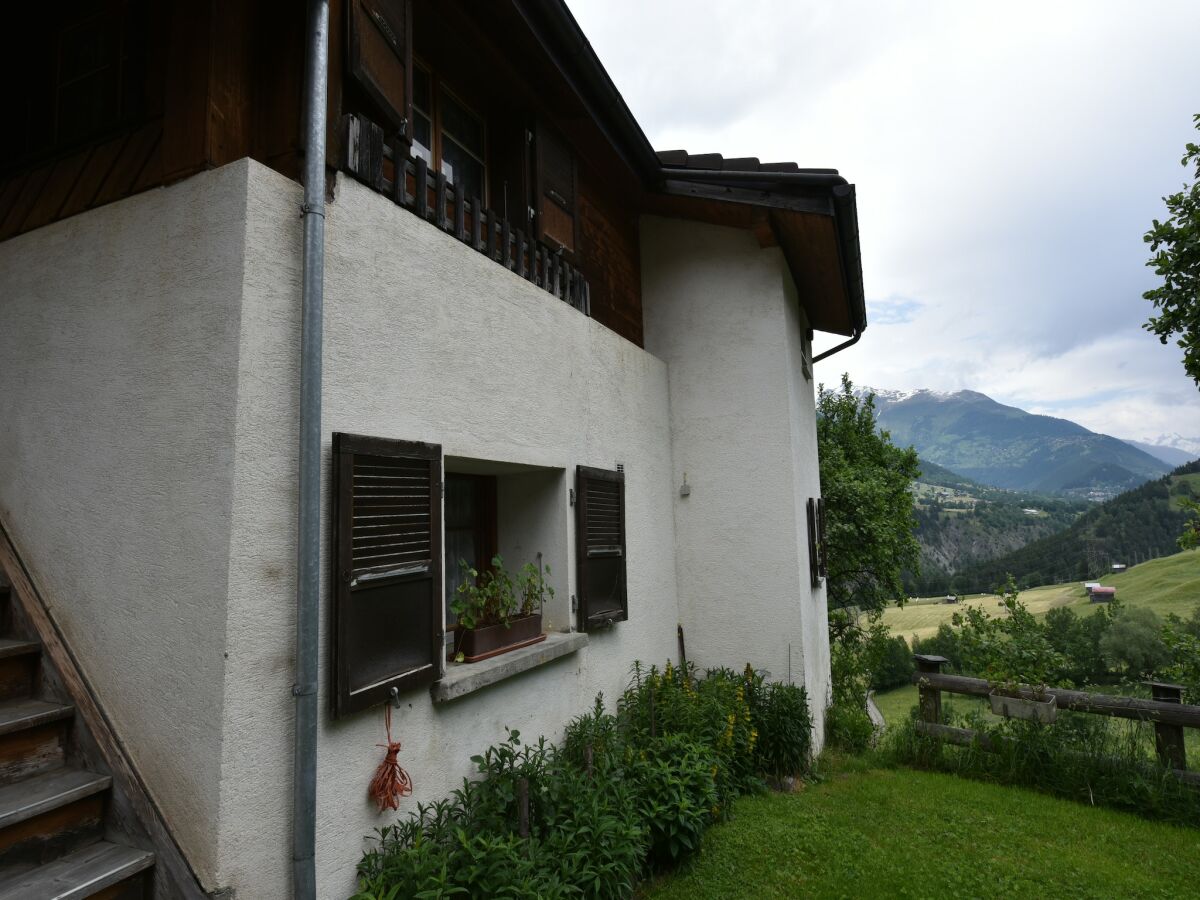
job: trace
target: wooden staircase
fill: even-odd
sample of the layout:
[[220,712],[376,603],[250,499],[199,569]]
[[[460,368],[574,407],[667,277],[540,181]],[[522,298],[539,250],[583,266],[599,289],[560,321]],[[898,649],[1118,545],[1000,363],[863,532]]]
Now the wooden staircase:
[[144,900],[151,896],[151,877],[155,854],[132,846],[112,815],[112,777],[87,761],[96,755],[87,751],[88,735],[76,725],[75,707],[56,699],[62,695],[55,672],[43,662],[41,643],[13,636],[15,617],[9,587],[0,583],[0,707],[0,900],[49,900],[53,898],[105,898],[109,900]]

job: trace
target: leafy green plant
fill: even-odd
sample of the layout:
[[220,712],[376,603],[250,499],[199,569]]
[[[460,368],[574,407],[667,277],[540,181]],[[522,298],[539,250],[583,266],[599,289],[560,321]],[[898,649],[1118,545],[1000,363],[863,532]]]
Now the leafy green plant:
[[1125,676],[1137,679],[1147,677],[1157,669],[1168,664],[1171,655],[1162,638],[1163,622],[1153,610],[1143,607],[1131,607],[1123,609],[1113,617],[1111,625],[1101,640],[1101,650],[1109,662]]
[[451,604],[451,608],[463,628],[471,629],[496,624],[507,624],[518,609],[512,577],[506,570],[501,555],[495,555],[490,567],[481,572],[461,559],[459,564],[463,574],[463,579]]
[[1162,675],[1164,679],[1183,685],[1186,693],[1185,701],[1194,704],[1200,702],[1200,606],[1187,621],[1175,615],[1169,615],[1162,631],[1163,642],[1171,661],[1162,667]]
[[[401,897],[577,897],[610,898],[630,896],[647,850],[637,799],[630,781],[617,778],[594,778],[570,765],[543,739],[532,745],[522,745],[518,731],[510,731],[507,739],[473,758],[481,778],[467,781],[446,801],[419,805],[416,814],[377,831],[377,837],[360,862],[358,900],[390,900]],[[520,834],[522,796],[528,797],[527,835]]]
[[569,723],[560,748],[544,740],[524,744],[517,730],[473,758],[478,778],[467,780],[444,802],[418,805],[416,813],[380,830],[359,863],[359,900],[396,900],[401,897],[629,897],[643,871],[671,866],[698,850],[706,827],[727,816],[736,795],[761,788],[760,775],[807,771],[811,720],[803,688],[770,684],[749,665],[744,670],[679,668],[668,662],[662,669],[635,664],[629,685],[611,714],[599,695],[592,710]]
[[518,572],[516,580],[516,592],[519,614],[523,616],[530,615],[536,610],[541,608],[546,600],[553,600],[555,596],[554,588],[546,584],[545,576],[553,573],[548,565],[544,567],[544,571],[532,563],[526,563]]
[[1047,687],[1060,682],[1067,663],[1065,658],[1050,642],[1044,628],[1020,601],[1015,581],[1010,573],[1005,583],[995,591],[1006,614],[998,617],[989,616],[979,607],[968,607],[965,613],[956,613],[952,620],[958,629],[964,666],[986,678],[998,693],[1016,694],[1022,684],[1033,686],[1035,694],[1044,695]]
[[657,867],[675,863],[699,849],[701,838],[709,823],[719,816],[717,780],[719,762],[713,749],[679,734],[668,734],[650,741],[641,749],[627,748],[626,768],[635,785],[642,820],[648,831],[651,865]]
[[[1144,326],[1166,344],[1170,337],[1177,337],[1177,344],[1183,351],[1183,364],[1186,372],[1200,387],[1200,237],[1200,144],[1188,141],[1180,164],[1193,170],[1193,183],[1180,191],[1163,198],[1169,215],[1163,222],[1155,219],[1143,238],[1153,254],[1147,263],[1163,281],[1161,285],[1145,292],[1142,296],[1153,303],[1156,313]],[[1200,130],[1200,113],[1193,118],[1196,129]]]
[[765,686],[761,700],[753,715],[757,726],[757,741],[755,747],[755,760],[758,771],[778,779],[795,776],[807,771],[810,762],[812,719],[805,687],[781,683],[772,683]]
[[498,554],[492,558],[490,567],[481,572],[461,559],[459,563],[463,573],[463,579],[450,606],[461,626],[470,629],[497,624],[508,626],[513,617],[530,615],[555,596],[554,588],[546,583],[545,576],[552,574],[549,565],[543,570],[531,563],[526,563],[514,576],[507,571],[502,557]]

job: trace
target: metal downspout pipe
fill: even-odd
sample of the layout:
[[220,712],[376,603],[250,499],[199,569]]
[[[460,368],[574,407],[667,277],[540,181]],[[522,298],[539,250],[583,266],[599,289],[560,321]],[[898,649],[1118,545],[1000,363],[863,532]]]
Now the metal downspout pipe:
[[830,349],[814,357],[812,361],[813,365],[857,343],[862,335],[862,331],[856,327],[852,336],[849,340]]
[[293,896],[301,900],[316,900],[315,844],[316,834],[317,703],[320,553],[322,338],[324,252],[326,126],[328,82],[329,0],[310,0],[306,52],[304,131],[302,317],[300,373],[296,651],[294,760],[293,779]]

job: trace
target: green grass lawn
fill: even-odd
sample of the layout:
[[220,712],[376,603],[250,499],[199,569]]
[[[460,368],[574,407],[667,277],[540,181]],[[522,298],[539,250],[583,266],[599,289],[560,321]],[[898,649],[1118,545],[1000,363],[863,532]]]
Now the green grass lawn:
[[691,866],[651,885],[642,896],[659,900],[715,898],[877,898],[1018,897],[1040,898],[1197,897],[1196,862],[1200,857],[1200,833],[1014,788],[906,769],[871,769],[850,760],[825,781],[793,794],[771,794],[739,799],[733,821],[713,827],[704,838],[703,851]]
[[[1200,603],[1200,550],[1192,550],[1142,563],[1122,573],[1098,579],[1105,585],[1116,587],[1118,598],[1127,606],[1147,606],[1162,616],[1172,612],[1187,618]],[[883,621],[892,633],[907,638],[932,636],[943,622],[948,623],[955,612],[967,605],[980,605],[989,613],[996,611],[998,601],[992,596],[976,596],[957,604],[914,601],[901,608],[891,608],[885,611]],[[1036,616],[1043,616],[1048,610],[1057,606],[1073,606],[1082,614],[1097,607],[1088,600],[1081,583],[1072,583],[1035,588],[1020,592],[1020,599]]]

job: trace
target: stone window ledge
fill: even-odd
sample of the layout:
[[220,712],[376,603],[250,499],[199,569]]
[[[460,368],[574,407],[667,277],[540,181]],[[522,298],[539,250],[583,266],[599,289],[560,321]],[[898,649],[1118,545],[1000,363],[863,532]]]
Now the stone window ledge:
[[447,663],[445,675],[431,686],[432,699],[436,703],[448,702],[575,652],[588,644],[588,636],[583,633],[550,633],[543,642],[496,656],[476,663]]

